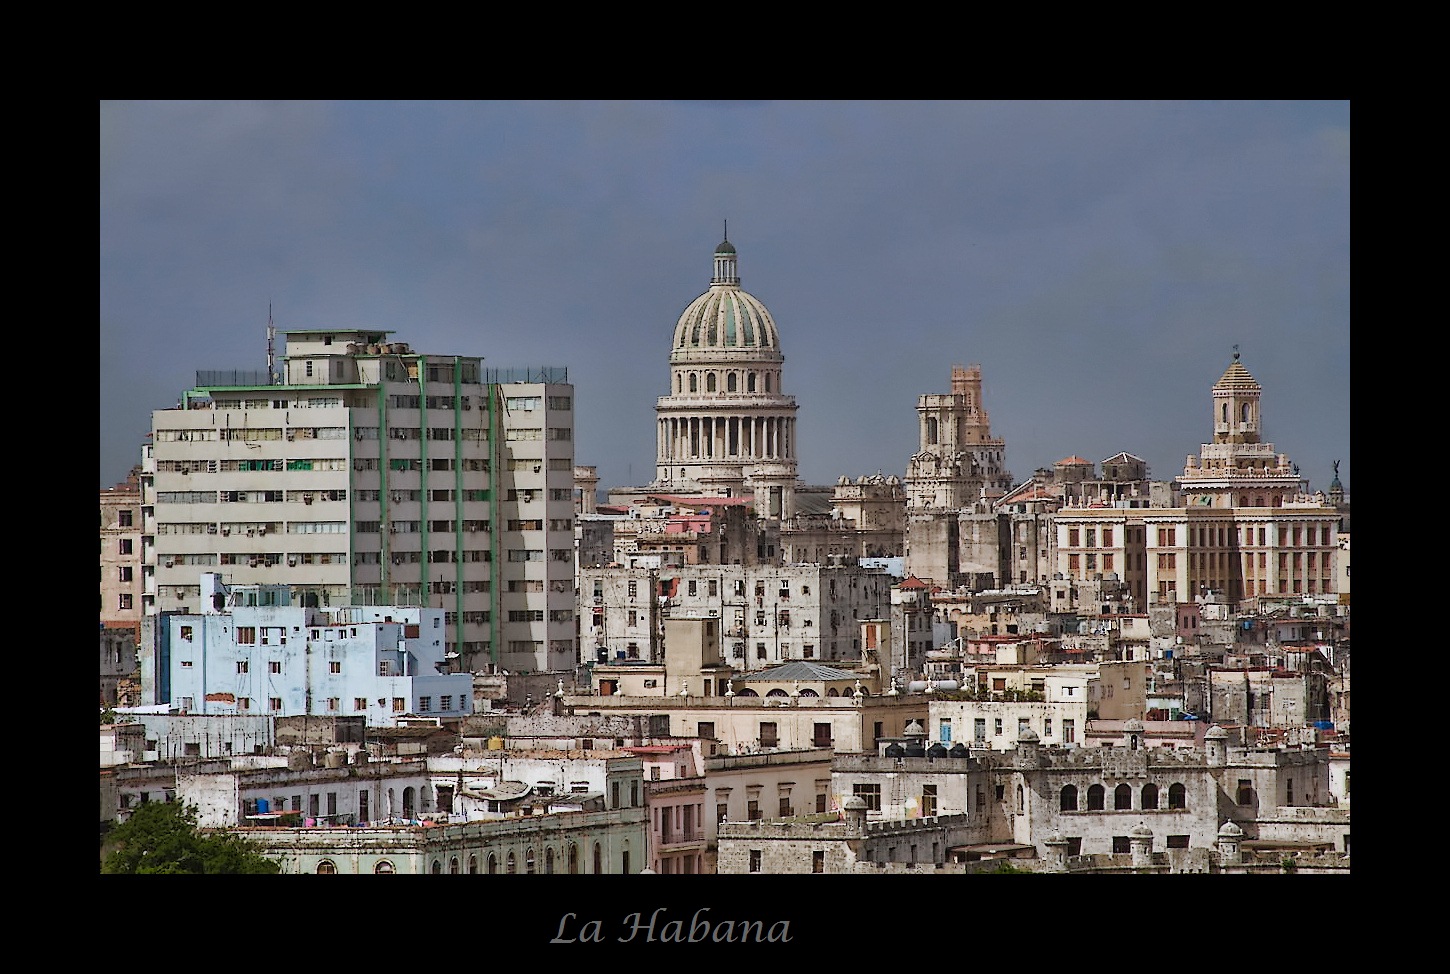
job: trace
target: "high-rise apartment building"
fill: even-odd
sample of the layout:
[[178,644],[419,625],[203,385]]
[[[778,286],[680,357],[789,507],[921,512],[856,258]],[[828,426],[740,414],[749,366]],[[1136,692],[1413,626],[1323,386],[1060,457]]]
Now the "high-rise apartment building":
[[228,584],[286,584],[308,605],[417,605],[444,610],[446,655],[457,668],[474,672],[567,670],[577,663],[574,615],[573,389],[563,368],[488,370],[480,357],[421,354],[390,338],[391,332],[367,329],[282,330],[286,353],[264,371],[201,372],[175,408],[154,411],[145,488],[146,613],[199,610],[201,573],[218,572]]

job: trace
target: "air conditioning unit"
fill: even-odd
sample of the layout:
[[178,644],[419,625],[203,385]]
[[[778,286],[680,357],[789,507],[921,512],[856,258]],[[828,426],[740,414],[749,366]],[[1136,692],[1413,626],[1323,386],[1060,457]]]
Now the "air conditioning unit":
[[257,530],[259,536],[265,536],[267,532],[267,527],[259,527]]
[[312,494],[304,494],[303,499],[305,504],[309,505],[313,503],[314,498]]
[[298,562],[296,558],[288,558],[288,567],[296,567]]
[[229,536],[231,532],[231,528],[223,527],[220,533],[224,536]]

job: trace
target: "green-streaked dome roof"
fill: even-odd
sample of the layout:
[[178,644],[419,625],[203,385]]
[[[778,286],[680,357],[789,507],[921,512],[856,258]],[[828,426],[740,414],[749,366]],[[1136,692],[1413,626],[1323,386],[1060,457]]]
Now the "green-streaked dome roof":
[[692,301],[681,315],[675,328],[672,347],[677,350],[779,349],[778,331],[771,314],[759,300],[740,287],[735,248],[726,239],[716,249],[714,255],[714,273],[709,290]]

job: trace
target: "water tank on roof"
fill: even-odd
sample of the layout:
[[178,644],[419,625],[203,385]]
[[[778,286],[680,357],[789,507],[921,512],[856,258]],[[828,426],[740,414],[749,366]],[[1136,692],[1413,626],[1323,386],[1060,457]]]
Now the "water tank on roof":
[[893,742],[886,747],[884,751],[884,756],[894,758],[905,756],[906,750],[899,742]]
[[969,756],[968,750],[964,743],[957,741],[950,750],[949,756],[955,758],[964,758]]
[[947,757],[949,752],[947,748],[942,743],[938,742],[932,745],[926,752],[926,756],[933,759],[938,759]]
[[909,757],[924,757],[926,753],[925,749],[919,741],[914,741],[906,746],[904,756]]
[[344,767],[346,763],[346,756],[345,752],[330,751],[326,754],[325,761],[325,768],[334,769]]

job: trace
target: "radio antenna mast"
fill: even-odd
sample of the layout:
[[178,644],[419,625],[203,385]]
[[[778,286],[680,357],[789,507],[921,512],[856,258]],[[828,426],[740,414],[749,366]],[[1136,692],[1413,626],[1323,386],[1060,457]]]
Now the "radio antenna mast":
[[275,333],[272,310],[272,304],[269,299],[269,309],[267,327],[267,368],[269,384],[277,384],[278,377],[275,368],[274,337]]

